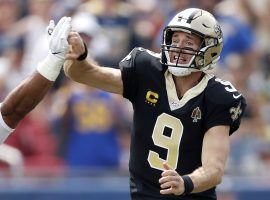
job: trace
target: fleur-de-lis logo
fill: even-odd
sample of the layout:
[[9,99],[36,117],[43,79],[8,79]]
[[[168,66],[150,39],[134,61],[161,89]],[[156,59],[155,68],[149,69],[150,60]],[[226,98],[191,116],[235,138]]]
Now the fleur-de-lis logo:
[[237,107],[234,107],[230,108],[231,117],[233,121],[237,120],[242,113],[241,104],[241,102],[240,102]]
[[219,26],[218,24],[214,26],[214,30],[220,40],[221,39],[223,38],[223,35],[220,25]]

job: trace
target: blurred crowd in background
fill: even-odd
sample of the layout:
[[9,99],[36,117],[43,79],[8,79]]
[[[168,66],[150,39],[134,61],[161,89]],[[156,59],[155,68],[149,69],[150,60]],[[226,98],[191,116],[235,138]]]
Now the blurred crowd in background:
[[[162,39],[162,32],[171,17],[181,10],[190,7],[198,7],[209,11],[214,14],[220,23],[224,34],[224,47],[220,62],[212,73],[232,82],[235,86],[247,99],[248,107],[239,130],[231,138],[231,151],[226,173],[232,175],[264,176],[269,175],[270,161],[270,16],[270,0],[132,0],[0,0],[0,101],[28,75],[35,70],[37,63],[47,55],[47,47],[45,31],[50,19],[57,21],[63,16],[71,16],[73,20],[73,29],[79,32],[89,47],[89,55],[94,58],[103,66],[111,66],[117,68],[119,63],[129,52],[133,48],[139,46],[159,53]],[[19,125],[16,130],[0,148],[1,167],[12,173],[19,173],[17,169],[23,169],[22,173],[44,175],[67,172],[81,171],[88,172],[102,170],[116,170],[124,173],[128,171],[129,146],[132,122],[132,108],[129,102],[118,96],[72,82],[62,73],[56,82],[54,87],[42,102]],[[1,170],[0,175],[5,173]]]

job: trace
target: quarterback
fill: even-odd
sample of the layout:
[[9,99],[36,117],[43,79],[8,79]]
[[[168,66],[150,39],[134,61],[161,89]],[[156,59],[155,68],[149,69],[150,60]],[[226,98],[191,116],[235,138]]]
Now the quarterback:
[[142,48],[134,48],[119,64],[120,69],[106,68],[99,66],[93,61],[88,59],[80,61],[76,60],[85,50],[84,44],[77,32],[70,32],[69,43],[72,47],[72,51],[67,54],[68,61],[66,61],[64,68],[66,75],[75,81],[121,95],[132,103],[134,110],[130,160],[129,164],[130,176],[130,188],[132,200],[177,199],[193,200],[197,199],[210,200],[216,200],[215,187],[221,182],[230,146],[229,136],[237,130],[246,105],[244,97],[235,88],[230,82],[211,75],[208,71],[214,67],[220,56],[223,44],[223,37],[221,29],[213,15],[206,11],[195,8],[191,8],[178,13],[165,28],[163,34],[163,41],[161,47],[161,55]]
[[0,144],[2,144],[6,139],[13,131],[17,125],[24,116],[28,113],[40,102],[51,87],[58,76],[65,60],[65,56],[69,49],[69,46],[67,40],[68,35],[71,29],[71,17],[62,17],[56,26],[54,25],[54,21],[52,20],[47,28],[48,35],[48,39],[49,51],[47,57],[43,61],[39,63],[35,72],[28,77],[19,85],[13,90],[7,96],[1,104],[0,121]]

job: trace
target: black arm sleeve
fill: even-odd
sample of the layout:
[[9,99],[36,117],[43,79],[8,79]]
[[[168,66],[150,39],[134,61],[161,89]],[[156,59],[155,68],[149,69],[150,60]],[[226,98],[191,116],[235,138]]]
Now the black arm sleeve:
[[213,101],[207,106],[208,108],[206,113],[206,117],[205,119],[207,120],[206,125],[206,130],[205,132],[209,129],[215,126],[222,125],[226,125],[230,126],[230,135],[238,129],[240,125],[241,121],[241,117],[242,117],[246,107],[246,103],[245,98],[241,97],[238,99],[234,99],[232,100],[228,103],[222,102],[224,103],[214,102]]
[[136,96],[137,91],[139,86],[136,68],[136,58],[138,50],[138,48],[134,48],[119,64],[119,68],[120,67],[123,84],[123,97],[128,99],[132,102],[133,102]]

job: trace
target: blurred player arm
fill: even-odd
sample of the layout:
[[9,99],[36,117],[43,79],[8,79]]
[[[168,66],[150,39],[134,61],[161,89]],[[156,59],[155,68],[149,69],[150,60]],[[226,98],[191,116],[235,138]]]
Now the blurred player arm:
[[[45,95],[51,87],[58,76],[62,67],[64,62],[65,56],[68,50],[67,36],[70,31],[71,27],[71,19],[67,17],[63,17],[54,28],[54,21],[51,21],[49,27],[51,32],[47,31],[49,34],[48,40],[49,46],[49,51],[47,57],[43,61],[38,64],[37,71],[25,79],[22,83],[9,93],[9,94],[4,100],[1,105],[1,113],[2,121],[1,126],[7,126],[11,129],[14,129],[22,118],[33,109],[43,99]],[[9,133],[0,135],[0,144],[5,140]]]
[[1,112],[3,119],[8,126],[14,129],[16,126],[23,117],[33,109],[34,109],[37,104],[41,101],[47,92],[51,87],[54,81],[50,81],[37,72],[35,72],[27,78],[8,95],[3,102],[1,106]]
[[80,61],[77,59],[86,52],[85,47],[81,38],[77,32],[72,31],[69,36],[68,40],[71,47],[71,51],[67,54],[66,58],[67,60],[64,65],[64,70],[66,75],[71,79],[75,81],[86,85],[104,90],[110,92],[118,94],[123,94],[123,84],[121,76],[121,70],[107,67],[103,67],[99,66],[96,62],[91,59],[84,59]]

